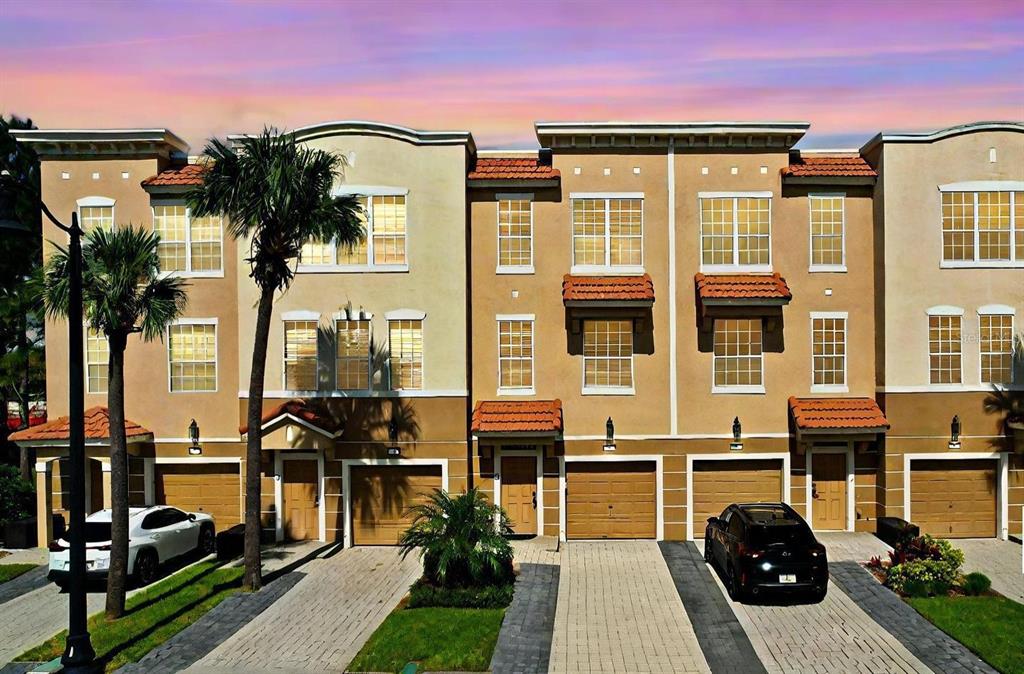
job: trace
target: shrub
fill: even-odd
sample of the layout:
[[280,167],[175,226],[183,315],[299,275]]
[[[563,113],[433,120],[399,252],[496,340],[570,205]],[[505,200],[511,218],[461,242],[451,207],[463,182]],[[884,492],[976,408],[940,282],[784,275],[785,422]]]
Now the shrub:
[[962,589],[968,595],[975,596],[987,593],[991,587],[991,580],[985,574],[978,572],[972,572],[965,576],[962,583]]
[[929,594],[933,596],[938,596],[940,597],[949,595],[953,585],[943,580],[938,580],[931,583],[929,587]]
[[959,574],[959,567],[940,560],[922,559],[895,565],[889,569],[886,580],[886,585],[898,593],[909,594],[906,583],[913,582],[918,582],[930,589],[938,584],[946,585],[946,593],[955,582]]
[[925,560],[941,561],[955,566],[957,570],[962,566],[964,557],[962,551],[954,547],[947,539],[936,539],[929,535],[924,535],[903,540],[889,554],[891,565],[895,566],[914,561]]
[[513,584],[478,587],[444,588],[432,585],[421,579],[411,587],[408,608],[435,607],[466,608],[503,608],[508,606],[512,601],[514,590]]
[[920,598],[929,596],[929,585],[922,581],[914,579],[908,579],[903,587],[903,592],[908,596],[914,598]]
[[8,522],[27,519],[33,516],[35,499],[34,488],[31,482],[22,479],[18,467],[2,464],[0,468],[0,527]]

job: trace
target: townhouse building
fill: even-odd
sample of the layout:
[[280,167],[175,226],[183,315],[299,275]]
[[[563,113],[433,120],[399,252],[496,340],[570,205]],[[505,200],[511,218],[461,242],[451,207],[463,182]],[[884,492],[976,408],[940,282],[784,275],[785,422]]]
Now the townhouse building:
[[[881,515],[907,516],[927,531],[950,536],[1005,536],[1018,530],[1024,486],[1021,444],[999,413],[985,414],[986,397],[1019,395],[1023,381],[1010,350],[1016,312],[1024,309],[1024,124],[975,124],[923,135],[882,134],[859,150],[818,152],[795,150],[807,123],[536,123],[540,152],[478,151],[469,132],[419,131],[378,123],[336,121],[295,130],[298,141],[343,154],[348,164],[336,192],[359,195],[365,208],[366,242],[353,250],[312,242],[303,249],[294,284],[277,299],[268,352],[263,426],[263,515],[266,538],[393,544],[408,521],[407,508],[428,489],[478,486],[509,512],[515,532],[572,538],[700,538],[705,520],[733,502],[786,500],[818,530],[872,531]],[[126,367],[133,503],[166,502],[213,513],[222,529],[241,520],[247,384],[257,295],[244,260],[248,242],[232,240],[220,219],[191,217],[182,195],[204,172],[170,131],[41,131],[15,132],[41,154],[44,198],[55,213],[78,211],[85,228],[136,223],[160,231],[166,272],[188,276],[191,284],[188,314],[161,342],[129,344]],[[67,455],[66,325],[47,322],[49,424],[13,436],[36,449],[41,541],[50,536],[50,512],[62,512],[62,458]],[[104,339],[91,333],[86,342],[90,506],[109,504]],[[187,438],[192,418],[202,431],[198,445]],[[953,414],[962,427],[956,443],[949,436]]]

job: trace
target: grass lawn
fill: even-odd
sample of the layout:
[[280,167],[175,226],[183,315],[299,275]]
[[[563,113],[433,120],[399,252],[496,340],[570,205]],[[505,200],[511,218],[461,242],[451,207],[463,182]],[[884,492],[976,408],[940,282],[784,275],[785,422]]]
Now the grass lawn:
[[[125,616],[115,621],[107,621],[102,612],[91,616],[89,622],[92,643],[98,658],[108,672],[140,659],[147,653],[195,621],[231,594],[239,590],[243,570],[239,568],[224,568],[213,562],[203,562],[194,565],[128,598]],[[18,657],[16,661],[49,661],[63,654],[65,631]]]
[[0,564],[0,584],[1,584],[19,576],[35,568],[38,565],[25,563],[20,563],[16,564]]
[[505,611],[500,609],[423,608],[408,609],[401,606],[386,618],[348,667],[349,671],[399,672],[408,662],[417,662],[422,670],[445,671],[484,671],[488,669]]
[[1024,673],[1024,649],[1021,644],[1021,637],[1024,633],[1024,605],[1000,596],[982,596],[978,597],[945,597],[915,598],[907,600],[914,608],[939,628],[966,646],[995,668],[1005,673]]

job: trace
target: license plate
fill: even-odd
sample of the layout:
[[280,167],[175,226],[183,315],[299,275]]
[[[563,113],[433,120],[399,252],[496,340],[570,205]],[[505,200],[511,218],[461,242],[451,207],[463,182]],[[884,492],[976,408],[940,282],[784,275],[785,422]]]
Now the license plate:
[[795,574],[781,574],[779,577],[779,582],[782,584],[789,584],[797,582],[797,578]]

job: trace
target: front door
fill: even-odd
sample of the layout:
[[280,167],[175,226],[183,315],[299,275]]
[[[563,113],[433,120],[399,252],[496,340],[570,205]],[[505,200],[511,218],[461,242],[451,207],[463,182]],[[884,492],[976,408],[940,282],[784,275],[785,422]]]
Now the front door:
[[537,489],[536,456],[502,456],[501,461],[501,504],[508,514],[514,534],[533,535],[537,534]]
[[319,539],[319,525],[318,462],[314,459],[294,459],[283,461],[283,509],[284,519],[283,526],[285,538],[289,540],[300,540]]
[[813,528],[817,530],[842,530],[846,529],[847,513],[847,485],[846,464],[847,458],[844,453],[824,453],[812,455],[812,503]]

